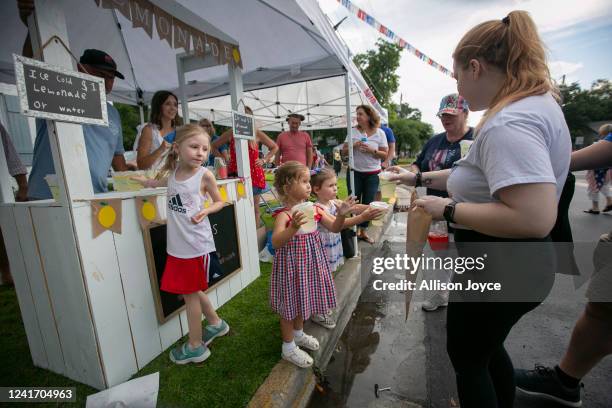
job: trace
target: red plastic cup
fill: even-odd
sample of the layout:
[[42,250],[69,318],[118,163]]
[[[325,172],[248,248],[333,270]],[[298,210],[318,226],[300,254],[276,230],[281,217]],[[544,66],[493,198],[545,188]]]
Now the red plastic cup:
[[448,249],[449,245],[449,240],[448,233],[444,234],[443,233],[429,232],[428,237],[428,242],[430,246],[433,251],[440,251]]

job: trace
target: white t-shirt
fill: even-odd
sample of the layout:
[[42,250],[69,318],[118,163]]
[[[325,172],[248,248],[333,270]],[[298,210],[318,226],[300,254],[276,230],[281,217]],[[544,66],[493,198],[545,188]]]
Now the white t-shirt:
[[556,185],[557,201],[560,197],[569,169],[571,150],[571,141],[569,131],[560,107],[550,93],[542,95],[527,97],[507,106],[490,118],[477,135],[466,157],[455,163],[447,183],[447,189],[451,197],[458,202],[482,203],[500,201],[496,193],[502,188],[513,185],[532,183],[552,183]]
[[[373,172],[381,170],[381,159],[369,153],[364,153],[355,148],[353,152],[354,154],[354,170],[362,172]],[[351,136],[353,144],[363,139],[361,138],[367,138],[366,144],[369,146],[378,150],[382,147],[388,147],[386,136],[382,129],[378,128],[375,133],[369,136],[353,127]],[[345,142],[348,143],[348,136]]]
[[[149,123],[143,126],[139,126],[137,129],[137,135],[134,142],[133,149],[137,153],[141,136],[143,131],[145,127],[149,126],[152,132],[152,136],[151,145],[149,150],[149,154],[153,153],[156,150],[160,147],[164,140],[162,136],[159,127],[155,124]],[[158,160],[150,167],[155,170],[161,168],[166,157],[166,153],[163,153]]]

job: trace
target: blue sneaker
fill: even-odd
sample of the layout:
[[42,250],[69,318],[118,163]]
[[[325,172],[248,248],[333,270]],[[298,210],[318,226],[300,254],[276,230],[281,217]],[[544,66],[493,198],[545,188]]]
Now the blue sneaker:
[[206,347],[216,338],[223,336],[228,333],[230,328],[228,324],[223,320],[221,320],[221,324],[219,328],[217,328],[211,325],[207,325],[204,330],[203,337],[203,341]]
[[175,363],[180,365],[187,364],[191,362],[196,363],[200,363],[206,360],[211,354],[210,350],[204,345],[201,345],[195,349],[191,349],[188,345],[188,342],[183,343],[185,344],[180,345],[173,349],[170,353],[170,360]]

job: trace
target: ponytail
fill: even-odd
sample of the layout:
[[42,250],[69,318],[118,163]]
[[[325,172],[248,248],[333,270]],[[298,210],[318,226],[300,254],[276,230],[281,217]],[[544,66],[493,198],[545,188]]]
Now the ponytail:
[[163,165],[156,176],[156,179],[160,180],[164,178],[169,176],[169,174],[175,170],[177,166],[178,160],[178,155],[175,150],[173,145],[167,155],[163,164]]
[[470,59],[480,59],[502,71],[505,75],[505,79],[498,93],[493,99],[491,104],[476,127],[476,131],[480,130],[487,120],[509,104],[529,96],[540,95],[550,92],[559,101],[559,93],[551,78],[546,57],[545,47],[539,36],[534,22],[526,11],[512,11],[503,19],[484,22],[474,27],[463,36],[453,54],[456,64],[464,69],[468,67]]

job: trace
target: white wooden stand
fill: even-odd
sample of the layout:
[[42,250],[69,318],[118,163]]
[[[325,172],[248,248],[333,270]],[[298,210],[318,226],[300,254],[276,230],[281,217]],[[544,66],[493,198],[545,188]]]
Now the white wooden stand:
[[[125,381],[188,332],[185,311],[161,325],[158,323],[146,259],[142,231],[138,222],[134,197],[142,193],[112,193],[93,195],[81,125],[48,121],[49,129],[57,129],[50,137],[54,162],[60,186],[60,199],[16,204],[5,197],[0,205],[0,222],[32,358],[34,364],[99,389],[110,387]],[[249,174],[244,179],[248,199],[237,200],[236,180],[219,181],[227,186],[228,200],[235,201],[242,270],[208,291],[214,305],[219,308],[260,275]],[[122,198],[122,233],[105,232],[93,239],[90,199]],[[53,35],[58,35],[68,45],[64,16],[52,0],[36,0],[36,16],[34,45],[43,43]],[[44,61],[74,69],[70,56],[60,45],[53,42],[43,51]],[[236,107],[241,94],[240,70],[230,67],[230,78]],[[249,169],[246,142],[236,143],[240,174]],[[158,209],[165,215],[166,202],[165,189],[157,189]],[[4,191],[10,180],[6,171],[0,171],[0,191]],[[0,160],[0,167],[6,170],[6,163]]]

